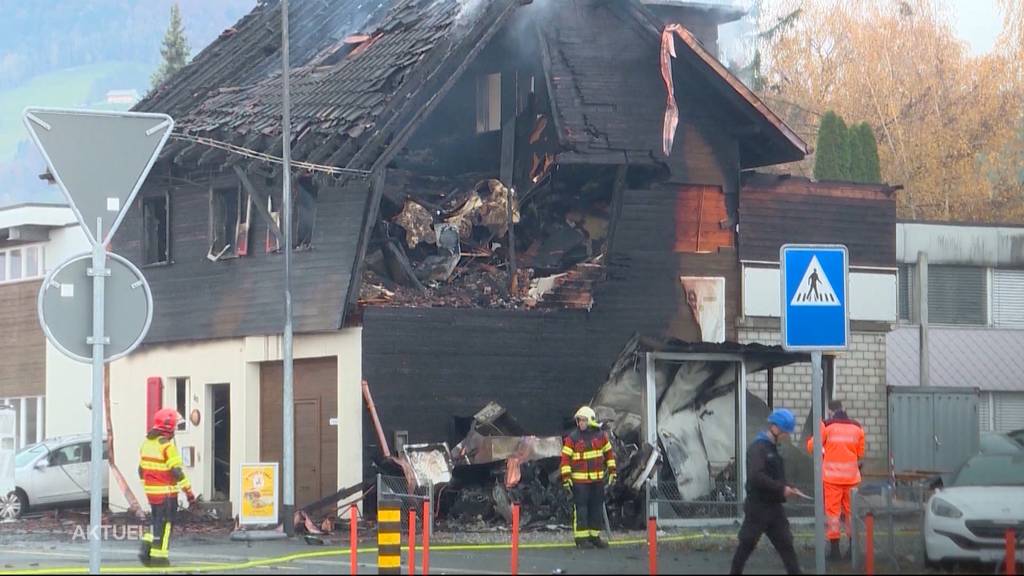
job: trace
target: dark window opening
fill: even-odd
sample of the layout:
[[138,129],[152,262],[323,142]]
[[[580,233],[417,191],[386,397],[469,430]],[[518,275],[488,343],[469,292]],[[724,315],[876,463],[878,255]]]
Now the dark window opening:
[[210,249],[208,255],[209,260],[216,261],[224,257],[237,256],[236,245],[236,237],[240,215],[240,191],[238,187],[225,188],[213,189],[211,193]]
[[294,209],[295,213],[293,219],[294,224],[293,231],[294,238],[292,244],[295,249],[307,249],[312,246],[313,234],[316,216],[316,204],[318,196],[318,192],[311,179],[303,178],[298,181],[294,202]]
[[186,430],[186,420],[188,417],[187,405],[188,407],[188,378],[175,378],[175,402],[176,410],[181,417],[177,425],[177,430],[182,431]]
[[169,195],[150,197],[143,200],[144,264],[158,264],[170,262],[169,248],[170,244],[169,209]]
[[481,75],[477,78],[476,91],[476,133],[483,133],[501,130],[501,73]]
[[[273,195],[268,195],[267,200],[267,209],[279,230],[282,224],[280,202],[273,197]],[[269,225],[266,232],[265,247],[265,253],[272,253],[280,250],[280,241]]]

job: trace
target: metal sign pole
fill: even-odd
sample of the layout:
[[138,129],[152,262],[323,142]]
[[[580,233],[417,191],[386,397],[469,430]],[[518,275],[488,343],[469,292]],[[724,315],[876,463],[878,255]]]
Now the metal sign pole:
[[821,429],[823,407],[822,406],[822,353],[819,349],[811,352],[813,423],[814,495],[815,507],[815,558],[816,574],[825,574],[825,540],[824,499],[822,477],[823,451]]
[[[93,334],[91,341],[93,348],[92,371],[92,420],[90,510],[90,574],[99,574],[101,562],[101,545],[100,534],[102,495],[102,461],[103,448],[102,443],[103,405],[103,377],[105,336],[104,315],[104,300],[105,278],[109,273],[106,267],[106,253],[102,243],[96,242],[93,246],[93,257],[92,268],[89,273],[93,279]],[[96,228],[96,238],[103,238],[102,229],[102,221],[98,217]]]
[[283,233],[285,276],[285,322],[283,338],[283,448],[283,514],[285,534],[294,536],[294,523],[293,519],[295,490],[294,471],[294,422],[293,377],[293,328],[291,290],[291,256],[292,250],[291,239],[292,209],[291,168],[289,34],[288,0],[282,0],[282,82],[283,116],[282,127],[283,149],[283,187],[284,221]]

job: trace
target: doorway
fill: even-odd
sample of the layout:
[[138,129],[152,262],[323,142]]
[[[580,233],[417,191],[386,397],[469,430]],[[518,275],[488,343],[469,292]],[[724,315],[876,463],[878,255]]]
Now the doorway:
[[228,501],[230,497],[231,478],[230,395],[230,384],[213,384],[208,387],[210,414],[209,422],[212,429],[212,475],[213,487],[211,500],[216,501]]
[[[302,507],[337,491],[337,467],[338,449],[337,428],[329,423],[337,414],[337,357],[295,360],[294,376],[295,506]],[[260,392],[260,454],[262,462],[282,462],[281,448],[283,439],[282,412],[282,396],[283,366],[281,362],[261,363]]]

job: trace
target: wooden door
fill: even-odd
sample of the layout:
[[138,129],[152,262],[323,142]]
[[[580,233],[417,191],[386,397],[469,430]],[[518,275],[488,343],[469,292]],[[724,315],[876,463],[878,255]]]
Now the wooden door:
[[321,432],[320,413],[320,400],[295,400],[295,501],[298,508],[319,500],[321,496],[321,471],[322,465],[320,436]]

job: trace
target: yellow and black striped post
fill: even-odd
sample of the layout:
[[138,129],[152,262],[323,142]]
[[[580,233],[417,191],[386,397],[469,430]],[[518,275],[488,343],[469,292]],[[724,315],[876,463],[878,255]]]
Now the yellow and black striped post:
[[402,537],[401,502],[397,500],[390,500],[380,499],[378,503],[378,519],[377,528],[378,550],[378,574],[401,574],[401,543]]

